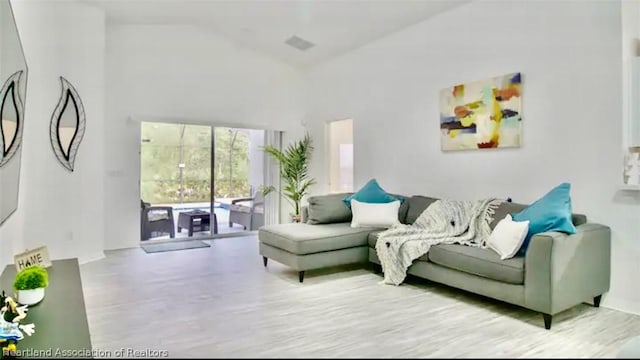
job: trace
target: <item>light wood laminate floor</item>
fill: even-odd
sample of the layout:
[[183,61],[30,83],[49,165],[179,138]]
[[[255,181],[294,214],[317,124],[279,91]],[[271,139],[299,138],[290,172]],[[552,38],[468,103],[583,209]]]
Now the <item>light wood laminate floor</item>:
[[614,357],[624,342],[640,333],[640,317],[605,308],[596,308],[583,304],[555,316],[551,331],[544,330],[542,316],[538,313],[423,280],[412,278],[399,287],[380,284],[382,277],[362,265],[307,272],[304,283],[298,283],[298,273],[271,260],[266,270],[259,255],[256,236],[211,240],[208,248],[149,254],[138,248],[109,252],[105,259],[81,265],[81,272],[93,349],[115,352],[121,348],[167,350],[170,357],[453,357]]

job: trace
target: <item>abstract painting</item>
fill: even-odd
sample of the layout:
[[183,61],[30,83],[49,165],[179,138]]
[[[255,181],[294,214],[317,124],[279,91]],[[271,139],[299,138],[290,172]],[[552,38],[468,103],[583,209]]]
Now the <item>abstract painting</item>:
[[502,76],[455,86],[440,91],[440,113],[441,147],[443,151],[515,147],[521,147],[521,94],[521,73],[513,73]]

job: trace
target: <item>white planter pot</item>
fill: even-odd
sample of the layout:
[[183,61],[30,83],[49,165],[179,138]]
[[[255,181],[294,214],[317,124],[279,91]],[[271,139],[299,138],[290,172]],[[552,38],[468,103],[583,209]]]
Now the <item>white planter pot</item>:
[[38,289],[24,290],[18,290],[17,294],[19,303],[25,305],[33,305],[38,303],[44,298],[45,292],[45,288],[36,288]]

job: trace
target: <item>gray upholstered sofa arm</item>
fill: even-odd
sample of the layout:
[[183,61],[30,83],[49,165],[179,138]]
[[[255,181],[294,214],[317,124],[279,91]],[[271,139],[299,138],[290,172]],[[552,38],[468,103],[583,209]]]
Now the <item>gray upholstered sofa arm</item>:
[[532,237],[525,259],[525,303],[528,308],[552,315],[578,304],[592,299],[608,291],[610,283],[610,264],[611,232],[609,227],[593,223],[586,223],[576,227],[578,232],[572,235],[556,232],[549,232],[538,234]]

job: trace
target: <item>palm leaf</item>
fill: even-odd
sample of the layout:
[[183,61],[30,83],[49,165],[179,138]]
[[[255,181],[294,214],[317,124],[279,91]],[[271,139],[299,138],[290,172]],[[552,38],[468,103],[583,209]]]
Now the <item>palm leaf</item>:
[[[307,193],[310,187],[316,183],[315,179],[309,178],[309,165],[313,148],[312,140],[308,132],[304,138],[289,145],[282,151],[271,146],[267,146],[263,147],[263,151],[268,154],[280,164],[280,174],[284,184],[281,195],[292,201],[295,207],[296,215],[299,215],[300,202]],[[262,194],[266,195],[271,192],[275,191],[275,188],[269,186],[269,191]]]

